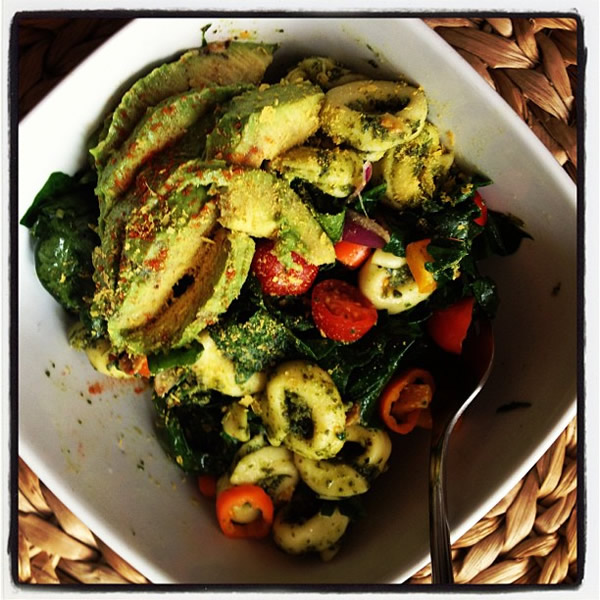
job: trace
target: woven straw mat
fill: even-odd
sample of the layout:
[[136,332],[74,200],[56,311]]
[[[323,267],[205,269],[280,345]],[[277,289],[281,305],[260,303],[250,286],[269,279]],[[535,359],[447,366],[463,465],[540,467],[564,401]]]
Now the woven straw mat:
[[[541,584],[574,583],[577,579],[577,439],[576,424],[574,419],[546,453],[508,495],[452,546],[456,584]],[[530,127],[574,180],[577,170],[576,102],[577,74],[577,21],[566,18],[428,18],[425,22],[458,52],[509,104]],[[145,578],[111,550],[56,498],[20,458],[18,480],[18,576],[20,582],[34,584],[149,583]],[[19,112],[21,118],[85,57],[128,21],[124,19],[22,19],[18,29]],[[429,564],[409,579],[408,583],[424,584],[432,582]]]

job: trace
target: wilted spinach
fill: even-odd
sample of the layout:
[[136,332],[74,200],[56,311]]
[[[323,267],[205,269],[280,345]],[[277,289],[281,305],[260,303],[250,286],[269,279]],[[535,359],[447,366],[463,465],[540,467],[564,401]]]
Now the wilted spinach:
[[95,175],[89,170],[72,177],[60,172],[52,173],[21,220],[21,224],[29,228],[32,235],[36,240],[34,253],[36,273],[44,288],[70,313],[80,313],[86,309],[94,292],[92,256],[92,251],[100,242],[94,228],[97,224],[99,212],[98,203],[94,193]]
[[[153,402],[156,413],[156,429],[159,439],[165,450],[185,472],[221,474],[228,468],[235,452],[239,446],[239,442],[222,432],[221,420],[223,415],[223,406],[232,400],[215,392],[205,392],[188,389],[183,385],[175,388],[165,397],[153,394]],[[170,402],[175,395],[179,403]]]

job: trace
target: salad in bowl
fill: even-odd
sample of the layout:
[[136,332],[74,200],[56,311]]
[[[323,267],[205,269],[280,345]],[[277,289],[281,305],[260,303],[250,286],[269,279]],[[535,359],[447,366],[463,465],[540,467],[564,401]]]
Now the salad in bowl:
[[429,120],[427,91],[404,79],[376,79],[324,55],[306,56],[276,75],[269,69],[278,44],[234,40],[203,43],[144,74],[123,95],[88,142],[88,165],[77,173],[53,172],[21,221],[33,234],[36,272],[43,285],[73,317],[69,344],[85,352],[96,371],[117,379],[144,379],[151,385],[157,435],[172,461],[197,480],[199,492],[214,503],[214,520],[226,537],[270,538],[288,554],[314,553],[331,560],[354,521],[366,517],[361,499],[384,477],[397,439],[430,426],[438,373],[451,372],[471,324],[480,314],[492,319],[499,303],[496,283],[479,271],[479,260],[515,253],[526,233],[515,218],[490,209],[479,191],[492,181],[455,160],[451,133],[441,131]]

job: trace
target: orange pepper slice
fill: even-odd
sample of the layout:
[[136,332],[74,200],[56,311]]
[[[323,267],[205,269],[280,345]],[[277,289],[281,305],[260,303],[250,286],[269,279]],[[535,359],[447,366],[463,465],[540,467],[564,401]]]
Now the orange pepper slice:
[[426,263],[435,261],[427,250],[427,248],[431,241],[430,237],[425,239],[408,243],[405,250],[406,260],[411,273],[417,284],[420,293],[428,293],[432,292],[436,289],[437,284],[432,273],[426,269]]
[[[228,538],[263,538],[269,534],[273,520],[274,509],[272,500],[260,486],[249,484],[242,484],[225,489],[217,496],[216,503],[217,518],[222,531]],[[248,505],[261,513],[258,518],[248,523],[237,523],[234,518],[236,509]]]

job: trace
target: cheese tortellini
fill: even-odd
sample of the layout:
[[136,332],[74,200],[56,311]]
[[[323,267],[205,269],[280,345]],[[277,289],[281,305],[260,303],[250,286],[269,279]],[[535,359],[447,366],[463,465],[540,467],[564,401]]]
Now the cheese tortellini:
[[345,413],[340,394],[328,373],[316,365],[305,361],[298,360],[283,363],[277,367],[267,382],[261,417],[266,428],[269,441],[274,446],[284,445],[294,452],[311,459],[319,459],[335,456],[344,445]]
[[359,456],[346,460],[337,455],[335,459],[323,460],[313,460],[297,455],[293,458],[302,480],[322,498],[339,498],[352,496],[365,493],[369,489],[371,481],[381,473],[385,468],[391,452],[391,441],[388,434],[382,430],[357,425],[353,425],[347,429],[345,444],[359,444],[363,450]]
[[362,151],[369,152],[385,151],[393,147],[411,140],[419,134],[425,125],[428,109],[426,97],[422,89],[400,82],[366,80],[350,82],[333,88],[327,92],[320,117],[323,130],[338,143],[345,142]]
[[358,277],[359,288],[378,310],[386,310],[391,314],[396,314],[410,309],[430,296],[432,292],[420,292],[417,284],[410,271],[405,257],[400,257],[388,252],[378,249],[371,256],[361,268]]
[[286,512],[284,508],[277,514],[273,523],[273,539],[278,546],[288,553],[293,554],[299,554],[313,551],[323,553],[334,548],[344,534],[350,521],[349,517],[342,514],[336,506],[331,515],[317,513],[312,517],[300,522],[288,521],[286,517]]
[[240,448],[236,461],[229,477],[229,482],[234,485],[249,484],[255,484],[264,488],[276,504],[289,501],[299,480],[298,470],[294,464],[292,452],[283,446],[277,447],[269,445],[263,435],[259,434]]

